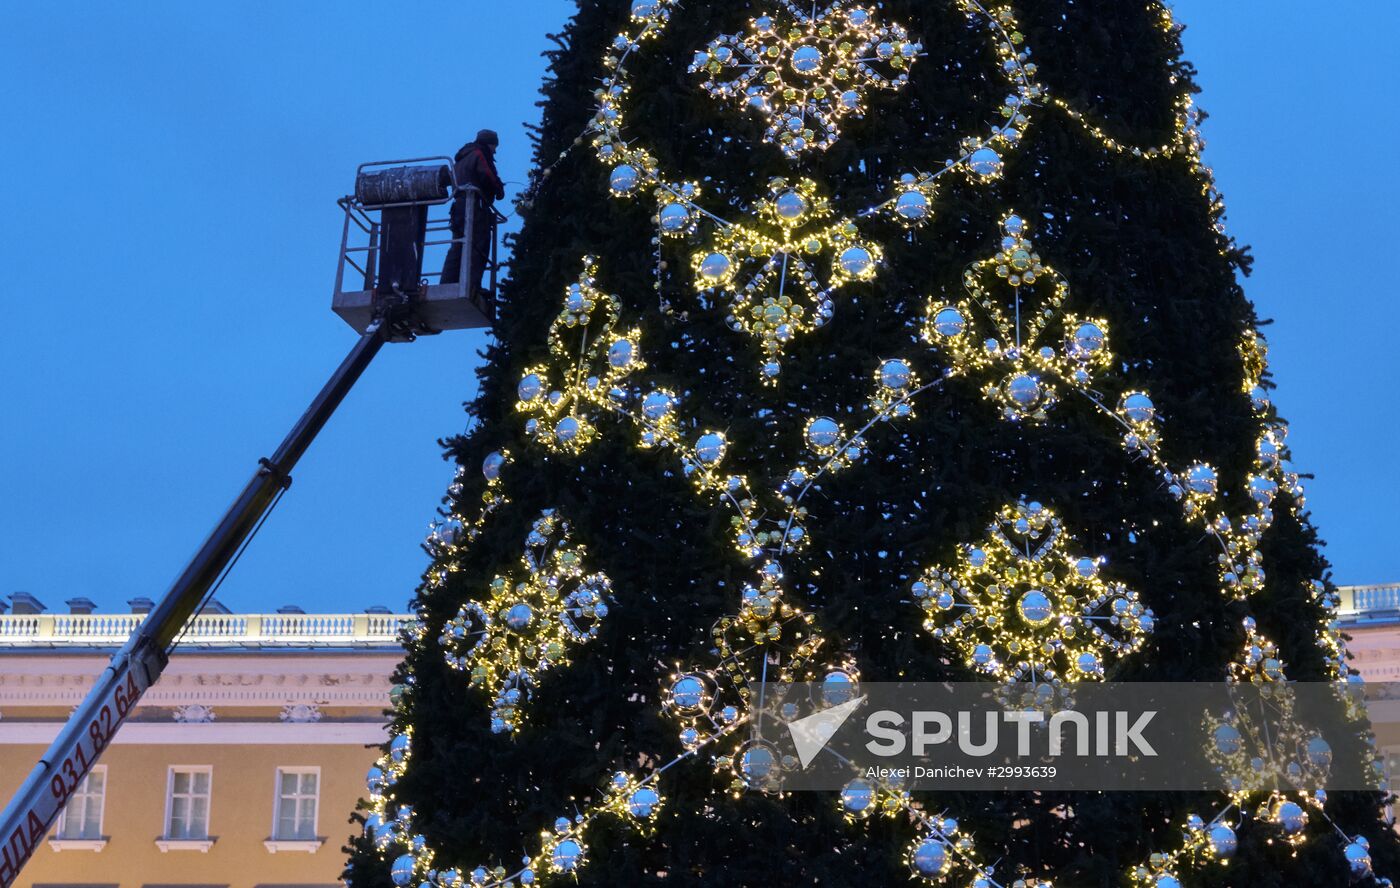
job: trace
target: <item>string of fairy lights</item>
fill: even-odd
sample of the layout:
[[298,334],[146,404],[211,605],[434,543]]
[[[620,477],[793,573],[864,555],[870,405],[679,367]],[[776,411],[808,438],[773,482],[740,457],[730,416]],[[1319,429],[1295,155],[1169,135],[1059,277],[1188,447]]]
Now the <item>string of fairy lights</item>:
[[[805,416],[799,425],[806,453],[767,490],[725,467],[733,455],[721,430],[699,430],[682,416],[687,392],[646,383],[641,328],[621,329],[621,300],[598,289],[596,258],[588,257],[548,335],[549,360],[523,370],[516,405],[532,445],[564,457],[576,456],[600,439],[610,418],[632,426],[640,450],[673,455],[701,498],[729,512],[731,544],[755,572],[732,613],[715,624],[707,663],[675,666],[661,679],[663,708],[677,726],[680,754],[608,779],[596,797],[543,831],[519,867],[481,865],[466,873],[439,858],[391,789],[411,763],[412,728],[395,736],[369,776],[368,834],[388,859],[395,884],[440,887],[528,885],[577,873],[588,862],[588,828],[601,818],[621,818],[646,837],[665,802],[662,779],[670,769],[705,757],[731,794],[780,791],[780,774],[792,764],[756,734],[763,702],[751,699],[751,683],[817,680],[830,703],[852,698],[861,679],[856,658],[829,650],[815,618],[787,598],[782,563],[810,545],[808,496],[823,480],[862,465],[881,426],[912,417],[917,402],[959,376],[975,378],[1002,420],[1030,425],[1048,422],[1073,392],[1122,431],[1121,446],[1159,474],[1184,516],[1218,541],[1221,594],[1245,607],[1266,584],[1260,544],[1277,504],[1302,509],[1302,485],[1286,462],[1285,426],[1268,420],[1264,342],[1252,330],[1241,342],[1242,385],[1260,417],[1254,469],[1244,483],[1249,514],[1229,517],[1217,470],[1203,460],[1175,469],[1161,456],[1162,424],[1149,393],[1123,385],[1116,398],[1100,393],[1115,362],[1106,321],[1065,312],[1070,285],[1035,249],[1025,220],[1009,214],[996,253],[967,267],[962,300],[929,299],[922,336],[940,365],[922,372],[915,357],[881,359],[873,370],[866,422],[849,431],[831,416]],[[728,298],[730,327],[759,341],[761,379],[776,385],[791,344],[832,320],[841,287],[876,275],[885,258],[865,221],[915,228],[934,216],[942,177],[959,173],[975,184],[996,179],[1039,107],[1061,111],[1107,151],[1142,161],[1186,160],[1219,218],[1223,205],[1200,155],[1199,118],[1185,87],[1176,101],[1172,138],[1155,147],[1132,146],[1091,116],[1042,90],[1011,7],[952,0],[988,36],[1010,96],[1000,110],[1006,123],[961,140],[959,157],[931,172],[905,172],[886,183],[884,202],[843,216],[821,184],[805,177],[774,178],[736,222],[705,209],[701,184],[663,172],[648,150],[626,139],[627,60],[662,33],[679,4],[676,0],[632,0],[630,25],[607,50],[595,117],[574,145],[590,144],[603,164],[614,196],[656,201],[657,292],[665,279],[664,247],[698,245],[685,264],[697,292]],[[1022,497],[997,514],[983,539],[962,546],[954,563],[918,570],[911,591],[929,636],[957,650],[969,668],[1011,686],[1061,688],[1103,679],[1152,634],[1156,617],[1101,559],[1079,553],[1054,510]],[[874,95],[897,96],[924,52],[901,25],[845,0],[809,9],[781,0],[772,14],[756,16],[743,34],[720,35],[696,53],[689,70],[715,100],[768,121],[763,137],[793,163],[834,143]],[[562,515],[546,511],[532,527],[520,568],[499,576],[434,636],[444,658],[491,698],[493,731],[523,730],[531,689],[585,650],[614,601],[608,577],[586,573],[587,556]],[[1210,820],[1188,816],[1177,848],[1155,853],[1125,875],[1136,887],[1177,888],[1184,873],[1230,860],[1244,819],[1266,824],[1294,849],[1307,839],[1310,812],[1332,827],[1354,876],[1371,874],[1366,839],[1342,831],[1325,812],[1325,794],[1281,793],[1240,784]],[[902,786],[856,776],[836,801],[852,825],[881,814],[915,826],[904,856],[911,876],[925,884],[1001,888],[1051,888],[1046,878],[1021,872],[999,877],[954,815],[932,814]],[[483,508],[466,524],[455,517],[435,527],[428,545],[440,564],[427,585],[440,586],[506,498],[502,478],[511,456],[502,450],[485,458]],[[1245,617],[1245,650],[1230,670],[1230,681],[1285,681],[1278,649]],[[1333,679],[1350,679],[1334,593],[1315,580],[1310,592],[1325,615],[1316,633]],[[1260,742],[1237,717],[1212,734],[1223,771]],[[1310,738],[1292,740],[1297,767],[1320,767],[1324,751]],[[1177,28],[1167,8],[1148,0],[1165,35]],[[412,684],[394,689],[395,706],[406,706]],[[428,644],[427,628],[418,626],[408,643]]]

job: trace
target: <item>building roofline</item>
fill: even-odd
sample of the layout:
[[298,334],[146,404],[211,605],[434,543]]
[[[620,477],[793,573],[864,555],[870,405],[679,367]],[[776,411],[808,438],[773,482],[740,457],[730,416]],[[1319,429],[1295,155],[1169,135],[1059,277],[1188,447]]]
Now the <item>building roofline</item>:
[[[343,614],[227,614],[203,613],[191,617],[177,643],[187,651],[330,651],[341,649],[354,652],[401,649],[400,634],[415,618],[411,615],[371,613]],[[0,614],[0,654],[49,653],[56,651],[111,651],[120,647],[146,618],[146,614]]]

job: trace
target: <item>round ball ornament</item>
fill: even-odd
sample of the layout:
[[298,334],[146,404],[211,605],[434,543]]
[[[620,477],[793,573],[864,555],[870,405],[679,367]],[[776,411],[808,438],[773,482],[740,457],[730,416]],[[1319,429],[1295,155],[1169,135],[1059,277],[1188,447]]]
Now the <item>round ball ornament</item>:
[[550,858],[552,866],[557,872],[572,873],[577,870],[583,859],[583,848],[579,842],[571,838],[564,838],[557,842],[552,849]]
[[398,886],[407,886],[411,884],[414,876],[414,859],[411,855],[405,854],[398,857],[392,864],[390,873],[392,881]]
[[769,745],[760,741],[755,741],[746,745],[737,756],[737,769],[745,784],[751,787],[761,787],[769,781],[778,766],[779,760],[777,752]]
[[1196,463],[1188,468],[1186,478],[1187,488],[1194,493],[1206,496],[1213,496],[1218,488],[1218,477],[1216,471],[1210,466],[1204,463]]
[[1273,813],[1273,819],[1288,837],[1296,836],[1304,830],[1308,821],[1307,813],[1296,802],[1284,800],[1278,804]]
[[869,250],[861,246],[850,246],[841,253],[838,261],[842,271],[851,276],[856,277],[864,276],[871,270],[874,260]]
[[822,701],[825,706],[833,706],[848,702],[854,698],[856,690],[856,682],[851,674],[843,670],[838,669],[830,672],[824,677],[821,687],[821,693]]
[[658,223],[663,232],[674,233],[683,231],[690,225],[691,215],[686,206],[680,203],[670,203],[663,207],[658,216]]
[[391,705],[396,708],[400,706],[408,691],[408,686],[404,684],[396,684],[391,687],[390,696]]
[[640,818],[648,818],[652,816],[660,802],[660,796],[655,790],[649,787],[642,787],[635,790],[628,799],[628,811],[632,816]]
[[1234,829],[1225,824],[1215,824],[1208,829],[1207,840],[1214,856],[1222,860],[1230,860],[1235,854],[1238,847],[1238,839]]
[[1021,598],[1018,604],[1018,610],[1022,618],[1030,625],[1036,627],[1044,626],[1052,620],[1054,616],[1053,606],[1049,598],[1043,591],[1034,589],[1025,593]]
[[728,256],[722,253],[715,252],[707,255],[702,259],[699,268],[699,274],[707,283],[713,286],[724,280],[728,275],[732,266],[732,262]]
[[796,49],[791,55],[791,66],[797,73],[808,76],[816,74],[820,70],[822,59],[822,53],[816,46],[804,45]]
[[947,845],[937,838],[930,837],[922,840],[912,851],[909,859],[911,870],[915,875],[931,879],[946,874],[951,863]]
[[847,812],[853,814],[860,814],[866,812],[874,802],[875,794],[873,786],[863,778],[856,778],[846,785],[841,792],[841,800],[842,808]]
[[966,320],[961,311],[955,307],[945,306],[936,312],[933,323],[934,330],[939,335],[945,338],[951,338],[965,332],[967,325]]
[[1039,380],[1028,374],[1018,374],[1010,379],[1006,386],[1007,396],[1015,406],[1023,410],[1028,410],[1036,406],[1042,396],[1043,391]]
[[779,217],[790,222],[794,222],[800,219],[806,212],[808,208],[807,200],[799,193],[793,190],[786,190],[779,194],[774,201],[774,208]]
[[518,632],[528,627],[533,617],[533,612],[530,606],[522,602],[514,605],[507,611],[505,618],[506,625],[511,629]]
[[674,682],[671,689],[671,699],[674,705],[680,710],[693,712],[703,708],[706,695],[704,682],[696,675],[683,675]]
[[626,339],[619,339],[613,343],[609,349],[608,356],[609,365],[616,369],[626,369],[632,365],[635,355],[635,350],[631,341]]
[[517,388],[518,399],[525,402],[531,402],[537,399],[543,391],[543,383],[538,374],[530,373],[523,377]]
[[984,179],[995,178],[1002,170],[1002,158],[994,149],[983,147],[972,152],[968,159],[968,166],[974,174]]
[[652,392],[645,396],[642,405],[643,414],[649,420],[653,422],[659,421],[668,415],[674,406],[674,402],[671,396],[664,392]]
[[505,464],[505,458],[503,454],[498,451],[494,451],[483,458],[482,469],[483,475],[488,482],[496,480],[500,475],[501,471]]
[[1243,748],[1243,740],[1241,734],[1234,726],[1226,724],[1216,728],[1213,737],[1216,748],[1220,753],[1229,756],[1237,754]]
[[895,211],[898,216],[908,222],[916,222],[923,221],[929,215],[929,201],[923,193],[917,190],[911,190],[900,193],[895,203]]
[[639,174],[636,168],[628,164],[620,164],[610,173],[609,186],[613,193],[618,195],[629,194],[636,188],[639,181]]
[[1367,840],[1360,836],[1345,846],[1344,854],[1349,870],[1353,878],[1357,880],[1364,879],[1372,874],[1372,863]]
[[805,435],[809,447],[819,452],[828,451],[837,446],[840,441],[841,430],[839,425],[834,419],[827,417],[819,417],[808,422]]
[[912,382],[912,371],[909,365],[904,360],[892,359],[884,362],[880,365],[879,375],[881,386],[890,391],[901,391],[908,388]]
[[1139,391],[1125,395],[1120,403],[1120,410],[1130,422],[1140,424],[1152,421],[1155,416],[1155,407],[1149,396]]
[[1083,652],[1076,657],[1075,665],[1079,672],[1088,676],[1096,676],[1102,674],[1103,670],[1102,664],[1098,656],[1091,652]]
[[712,465],[720,461],[724,455],[726,448],[726,441],[722,434],[713,432],[702,435],[698,440],[696,446],[696,453],[699,461],[707,465]]
[[554,434],[557,440],[561,443],[568,443],[574,440],[579,434],[581,427],[578,419],[572,416],[566,416],[559,421],[555,427]]
[[1329,769],[1333,760],[1333,753],[1329,743],[1320,736],[1314,736],[1308,742],[1306,748],[1308,760],[1316,769]]
[[384,771],[380,768],[376,766],[372,766],[368,770],[366,777],[366,782],[367,788],[371,794],[376,794],[382,791],[387,785],[387,779]]
[[1105,344],[1105,335],[1103,331],[1098,325],[1091,322],[1084,322],[1077,327],[1071,341],[1071,353],[1077,357],[1088,357],[1101,351]]

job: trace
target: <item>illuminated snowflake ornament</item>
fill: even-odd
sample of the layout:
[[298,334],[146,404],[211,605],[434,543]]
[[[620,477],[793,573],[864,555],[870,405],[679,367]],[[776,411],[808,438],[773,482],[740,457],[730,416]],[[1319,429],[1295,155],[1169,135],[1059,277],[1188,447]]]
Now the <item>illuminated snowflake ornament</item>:
[[495,733],[515,732],[521,724],[523,708],[543,671],[568,663],[572,649],[596,637],[601,622],[607,617],[612,583],[604,573],[586,574],[583,565],[587,550],[570,542],[570,526],[552,510],[546,510],[534,523],[527,538],[520,574],[495,577],[482,600],[467,601],[444,626],[439,640],[449,667],[469,673],[471,685],[485,689],[494,696],[490,722]]
[[761,15],[751,21],[746,35],[721,35],[696,54],[688,70],[706,75],[702,87],[713,97],[762,114],[768,122],[763,141],[778,145],[790,160],[807,151],[827,149],[840,137],[840,124],[845,117],[861,117],[867,93],[877,90],[897,91],[907,85],[909,68],[922,50],[899,24],[877,24],[874,11],[839,0],[805,9],[790,0],[785,0],[779,13]]
[[785,346],[795,336],[824,326],[834,314],[833,291],[852,281],[868,280],[876,274],[882,254],[877,245],[863,239],[853,221],[834,218],[827,198],[818,194],[815,183],[806,178],[791,182],[780,178],[770,181],[768,195],[756,205],[752,216],[743,222],[718,228],[708,246],[692,256],[697,290],[723,292],[732,302],[726,321],[732,329],[758,337],[764,354],[762,374],[770,382],[782,371],[779,358]]
[[929,302],[923,338],[948,358],[952,372],[984,376],[983,394],[1009,421],[1045,421],[1049,410],[1058,403],[1060,389],[1087,390],[1097,373],[1112,364],[1106,321],[1064,313],[1061,309],[1070,292],[1068,281],[1041,260],[1027,234],[1027,223],[1014,213],[1003,218],[1001,249],[993,256],[967,267],[962,281],[968,297],[955,302],[936,297]]
[[925,615],[924,627],[936,637],[954,642],[970,668],[1005,681],[1047,686],[1102,679],[1110,656],[1120,656],[1137,650],[1154,627],[1153,613],[1142,605],[1137,592],[1101,577],[1099,560],[1069,553],[1061,520],[1039,503],[1023,501],[1003,509],[989,528],[987,541],[964,549],[953,568],[930,568],[913,584],[912,591]]
[[567,287],[563,308],[549,330],[549,362],[527,367],[518,384],[516,410],[526,416],[526,433],[553,451],[577,453],[598,438],[592,415],[619,396],[624,378],[646,366],[640,355],[639,330],[616,331],[621,305],[617,296],[604,293],[596,287],[596,257],[584,257],[585,270],[577,282]]

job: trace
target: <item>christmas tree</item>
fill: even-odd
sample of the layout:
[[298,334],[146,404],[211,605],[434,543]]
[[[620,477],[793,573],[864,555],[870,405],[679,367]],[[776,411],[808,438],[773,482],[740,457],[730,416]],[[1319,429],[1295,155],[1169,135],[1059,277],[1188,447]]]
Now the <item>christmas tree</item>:
[[[1222,201],[1202,160],[1192,67],[1180,57],[1179,26],[1156,0],[1053,0],[1010,7],[969,0],[858,2],[583,0],[552,55],[532,182],[469,432],[447,444],[461,471],[446,500],[395,693],[394,738],[370,776],[364,835],[352,841],[350,885],[794,885],[1105,886],[1390,884],[1375,876],[1400,862],[1378,793],[902,793],[880,785],[835,794],[766,792],[765,776],[783,765],[750,738],[750,680],[979,681],[1066,686],[1101,681],[1346,680],[1348,669],[1328,574],[1270,394],[1263,337],[1240,282],[1251,260],[1224,231]],[[1364,720],[1329,741],[1340,751],[1369,738]]]

